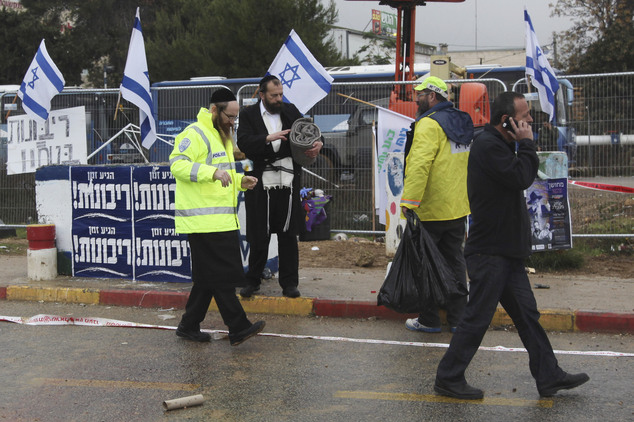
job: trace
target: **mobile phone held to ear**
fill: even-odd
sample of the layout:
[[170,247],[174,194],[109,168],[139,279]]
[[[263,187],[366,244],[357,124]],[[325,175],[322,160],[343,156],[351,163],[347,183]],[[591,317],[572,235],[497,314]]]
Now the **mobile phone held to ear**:
[[510,117],[507,117],[502,124],[502,127],[506,129],[508,131],[514,133],[514,129],[513,128],[510,121]]

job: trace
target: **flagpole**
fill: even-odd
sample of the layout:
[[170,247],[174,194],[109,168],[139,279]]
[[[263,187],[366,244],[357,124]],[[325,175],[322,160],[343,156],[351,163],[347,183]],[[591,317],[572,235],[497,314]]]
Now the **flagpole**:
[[373,104],[356,98],[351,96],[346,95],[341,93],[337,93],[337,95],[353,100],[361,103],[367,105],[374,107],[379,107],[375,104]]
[[117,115],[121,98],[121,92],[119,89],[119,93],[117,103],[115,109],[115,111],[113,121],[116,121],[117,117]]

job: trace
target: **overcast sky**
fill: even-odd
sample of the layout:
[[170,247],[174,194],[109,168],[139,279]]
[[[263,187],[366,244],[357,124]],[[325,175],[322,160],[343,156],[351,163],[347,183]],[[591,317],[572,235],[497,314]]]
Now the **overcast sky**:
[[[461,3],[440,3],[428,2],[426,6],[418,6],[416,10],[416,41],[437,46],[441,43],[449,44],[449,51],[472,50],[477,49],[524,48],[524,38],[525,32],[523,11],[526,6],[542,47],[552,43],[552,33],[567,29],[570,25],[568,19],[550,17],[551,9],[548,3],[556,3],[556,0],[466,0]],[[359,30],[371,31],[371,9],[397,14],[396,9],[386,6],[379,6],[379,0],[354,1],[334,0],[339,12],[339,19],[337,26]]]

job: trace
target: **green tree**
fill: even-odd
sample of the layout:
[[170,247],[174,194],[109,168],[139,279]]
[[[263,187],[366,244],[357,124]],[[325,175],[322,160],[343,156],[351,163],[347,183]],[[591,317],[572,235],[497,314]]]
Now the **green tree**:
[[[36,32],[43,31],[49,27],[57,28],[51,43],[47,38],[47,47],[54,61],[64,76],[67,86],[82,84],[81,73],[88,69],[92,86],[103,86],[103,64],[112,65],[114,71],[110,76],[109,87],[118,86],[121,80],[136,8],[140,5],[142,12],[144,7],[157,7],[169,0],[140,0],[134,3],[124,0],[103,0],[95,1],[73,0],[21,0],[25,10],[21,19],[26,19],[32,31]],[[14,38],[21,38],[20,33],[15,33]],[[29,66],[26,62],[24,69]]]
[[0,56],[8,65],[3,76],[7,83],[20,83],[42,37],[46,39],[49,52],[65,78],[68,86],[80,84],[82,71],[88,69],[90,84],[97,87],[103,86],[104,64],[113,67],[108,76],[108,87],[115,87],[120,83],[125,65],[136,7],[139,6],[151,81],[187,79],[196,76],[220,75],[230,77],[260,76],[265,73],[291,29],[295,29],[309,49],[322,64],[331,66],[356,62],[343,60],[329,35],[330,27],[337,19],[337,10],[332,0],[325,6],[318,0],[196,0],[139,0],[133,3],[126,0],[22,0],[25,12],[1,11],[0,20],[3,39]]
[[396,49],[396,39],[386,37],[377,35],[371,32],[365,32],[362,38],[369,41],[356,53],[356,57],[358,57],[365,53],[366,54],[366,58],[362,60],[362,63],[372,65],[380,65],[393,63]]
[[332,0],[326,8],[319,0],[268,0],[265,8],[260,0],[215,0],[211,2],[203,0],[179,0],[174,2],[174,10],[157,12],[155,26],[148,30],[146,41],[148,60],[157,67],[150,67],[150,73],[155,80],[185,79],[190,77],[220,75],[230,77],[247,77],[260,76],[264,74],[292,29],[296,31],[313,55],[326,67],[345,63],[329,35],[330,28],[337,18],[337,12]]
[[38,19],[28,12],[17,13],[13,10],[0,7],[0,14],[0,60],[2,64],[0,74],[0,84],[17,84],[21,83],[42,39],[46,40],[47,50],[58,66],[62,62],[61,51],[57,42],[61,37],[58,25],[56,21],[42,17]]
[[559,63],[570,73],[588,73],[630,71],[634,69],[634,0],[559,0],[553,7],[553,16],[565,16],[573,18],[573,25],[570,29],[559,34],[557,38],[559,49]]

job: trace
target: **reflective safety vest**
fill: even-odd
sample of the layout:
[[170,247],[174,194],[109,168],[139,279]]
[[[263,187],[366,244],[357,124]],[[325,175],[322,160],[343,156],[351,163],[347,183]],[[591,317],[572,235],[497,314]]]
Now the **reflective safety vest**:
[[[236,173],[233,155],[233,144],[230,140],[225,143],[213,125],[211,112],[202,107],[197,116],[197,122],[190,125],[175,138],[174,148],[170,156],[170,169],[176,180],[175,203],[175,228],[177,233],[203,233],[233,231],[240,228],[237,212],[238,191],[245,191],[241,188],[242,174]],[[212,178],[217,169],[226,171],[230,174],[232,183],[224,188],[221,183]]]
[[406,161],[404,185],[400,205],[414,210],[419,217],[421,221],[433,221],[454,220],[468,215],[470,211],[467,193],[467,169],[469,153],[469,146],[459,144],[448,139],[446,134],[438,122],[425,116],[416,123],[413,142]]

